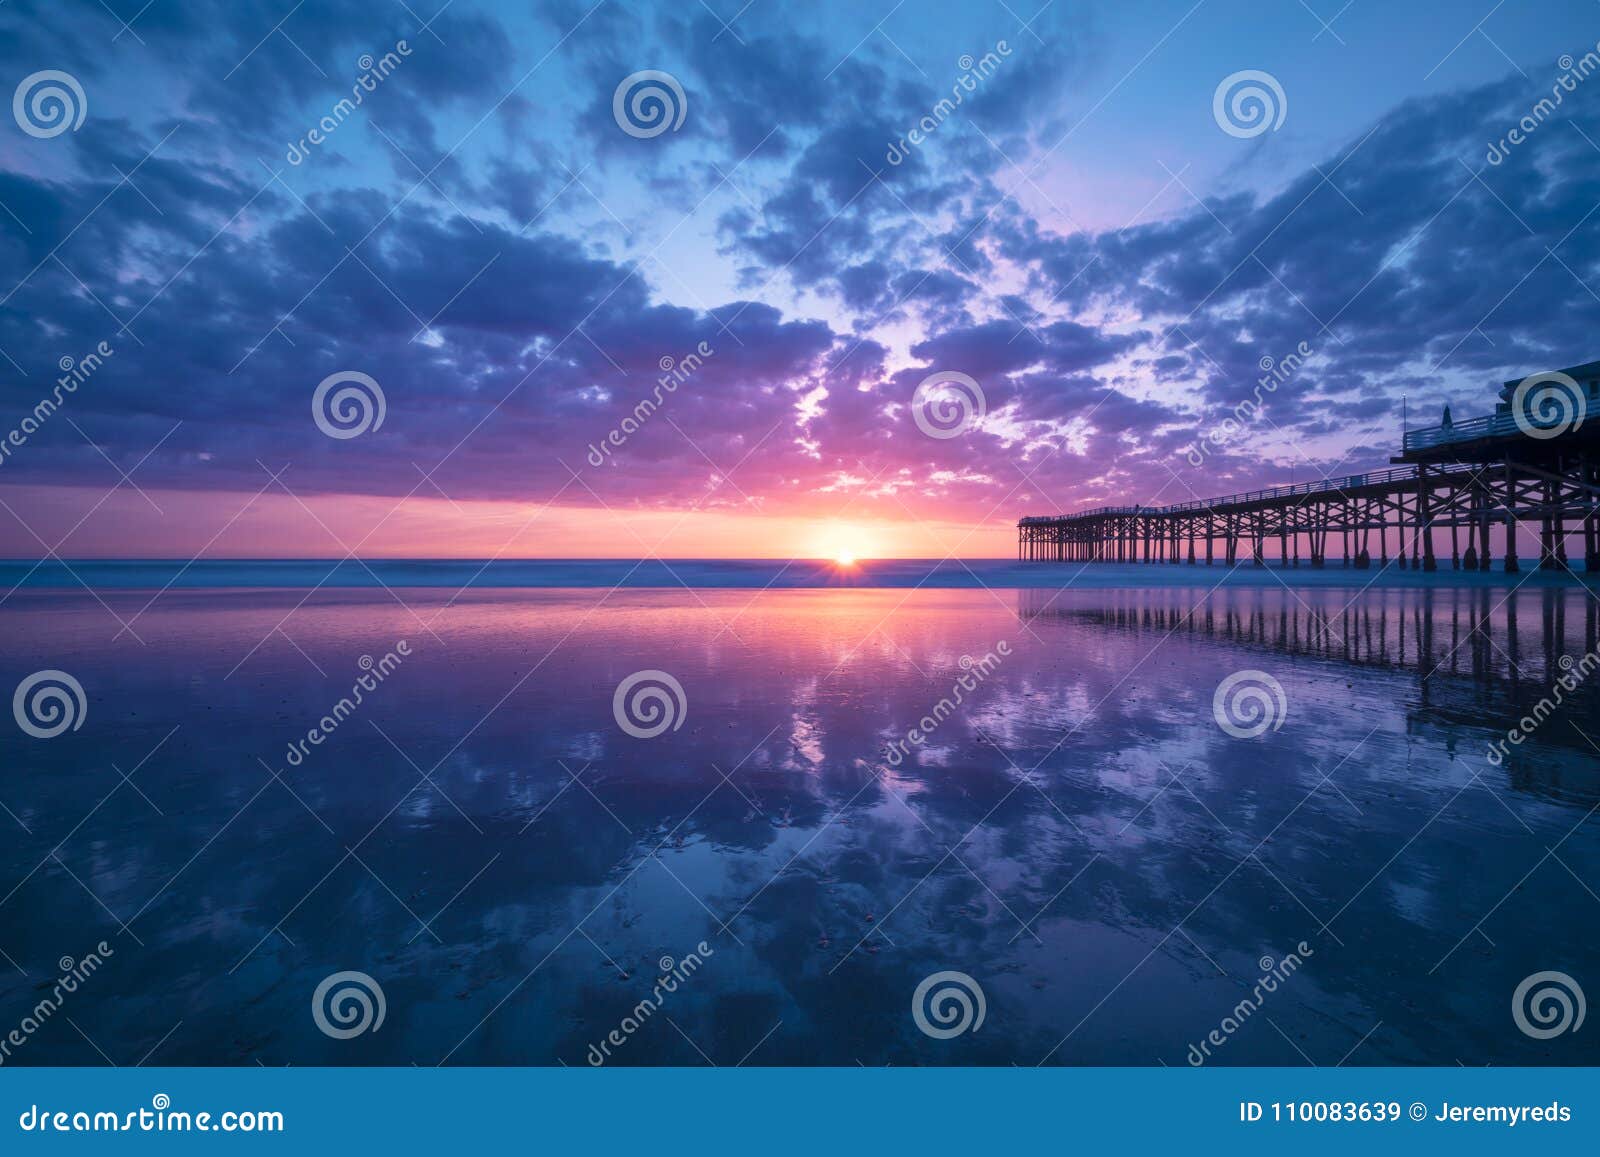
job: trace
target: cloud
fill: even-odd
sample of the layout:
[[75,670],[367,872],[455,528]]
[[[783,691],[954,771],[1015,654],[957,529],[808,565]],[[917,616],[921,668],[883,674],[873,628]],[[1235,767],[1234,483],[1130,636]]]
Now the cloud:
[[[110,95],[120,80],[65,32],[62,12],[19,1],[0,14],[19,33],[12,58],[56,60],[93,80],[95,116],[61,141],[7,143],[0,182],[0,349],[23,369],[0,385],[10,415],[29,413],[62,359],[109,341],[116,353],[0,469],[0,483],[110,485],[137,462],[144,487],[254,491],[285,461],[308,493],[533,501],[803,512],[846,492],[876,517],[997,518],[1116,496],[1168,500],[1281,480],[1286,465],[1355,471],[1383,463],[1400,393],[1426,408],[1452,398],[1461,417],[1488,406],[1491,382],[1593,354],[1571,343],[1593,313],[1600,243],[1582,224],[1600,200],[1596,118],[1573,101],[1500,166],[1483,154],[1527,109],[1527,84],[1512,80],[1405,101],[1303,172],[1284,174],[1272,192],[1230,192],[1121,231],[1090,232],[1026,211],[1014,192],[1061,125],[1051,70],[1083,47],[1058,25],[1025,37],[977,96],[898,166],[883,157],[946,79],[917,77],[884,45],[838,60],[822,36],[783,32],[756,12],[729,31],[707,13],[555,6],[535,23],[564,54],[529,73],[509,12],[447,11],[426,29],[403,8],[308,2],[286,21],[272,4],[159,5],[137,23],[161,97],[142,113]],[[276,156],[343,89],[355,58],[406,37],[416,49],[333,146],[292,172]],[[615,129],[609,96],[619,76],[646,66],[680,69],[692,110],[682,136],[640,142]],[[316,383],[343,369],[374,376],[387,397],[383,428],[348,442],[326,438],[309,412]],[[988,416],[958,439],[928,439],[908,417],[916,384],[935,370],[960,370],[981,382]],[[1295,371],[1261,396],[1260,419],[1194,470],[1183,452],[1293,355]],[[598,469],[587,453],[632,418],[636,427]],[[659,399],[662,364],[701,363]],[[707,269],[660,255],[664,243],[704,254]]]

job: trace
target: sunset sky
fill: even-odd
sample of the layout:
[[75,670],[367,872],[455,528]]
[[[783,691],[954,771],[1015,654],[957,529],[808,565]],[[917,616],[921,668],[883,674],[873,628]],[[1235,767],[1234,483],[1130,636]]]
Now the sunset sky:
[[[21,110],[0,119],[0,556],[142,556],[991,556],[1012,554],[1017,517],[1109,502],[1172,502],[1384,466],[1399,437],[1403,396],[1414,425],[1488,412],[1499,381],[1600,357],[1600,76],[1575,78],[1600,38],[1600,6],[1585,0],[1047,2],[1039,0],[601,3],[410,0],[12,0],[0,7],[0,76],[9,92],[43,69],[67,73],[83,90],[82,125],[50,136],[24,131]],[[383,392],[384,420],[356,437],[331,438],[312,417],[317,385],[338,372],[367,374]],[[929,437],[911,412],[918,384],[936,371],[965,374],[981,387],[985,414],[952,438]],[[684,93],[679,127],[633,136],[613,113],[618,85],[645,69],[670,74]],[[1246,69],[1270,74],[1282,90],[1281,123],[1255,135],[1225,131],[1213,102],[1224,79]],[[1194,451],[1277,362],[1309,349],[1244,429]],[[111,351],[41,422],[29,416],[101,342]],[[661,402],[620,445],[596,452],[645,398]],[[333,111],[388,53],[394,63],[353,110]],[[952,111],[933,111],[987,55],[991,64]],[[663,392],[657,379],[701,348],[700,364]]]

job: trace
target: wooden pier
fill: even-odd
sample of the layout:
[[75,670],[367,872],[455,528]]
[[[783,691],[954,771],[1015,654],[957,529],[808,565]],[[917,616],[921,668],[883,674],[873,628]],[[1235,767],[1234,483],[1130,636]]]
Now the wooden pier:
[[[1324,567],[1331,552],[1341,565],[1360,569],[1392,562],[1433,572],[1446,549],[1452,569],[1490,570],[1497,538],[1507,573],[1520,570],[1519,527],[1537,536],[1538,566],[1554,570],[1574,569],[1569,559],[1579,553],[1585,570],[1600,573],[1600,361],[1539,378],[1560,378],[1577,390],[1572,407],[1557,415],[1552,410],[1529,412],[1515,382],[1506,383],[1495,415],[1408,432],[1391,469],[1169,505],[1103,506],[1070,514],[1023,517],[1018,524],[1018,556],[1020,560],[1070,562],[1265,564],[1269,543],[1283,566]],[[1526,406],[1520,416],[1512,410],[1513,398]]]

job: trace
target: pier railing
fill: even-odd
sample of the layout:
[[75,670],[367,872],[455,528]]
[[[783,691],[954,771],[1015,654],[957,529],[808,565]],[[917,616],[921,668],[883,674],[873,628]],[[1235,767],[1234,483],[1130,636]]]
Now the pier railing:
[[1514,415],[1508,412],[1490,416],[1470,419],[1446,426],[1444,425],[1406,432],[1403,437],[1403,448],[1407,451],[1431,448],[1455,442],[1469,441],[1491,437],[1516,437],[1521,431]]
[[1402,467],[1310,483],[1295,484],[1236,494],[1216,499],[1204,499],[1170,505],[1162,508],[1162,513],[1179,513],[1225,506],[1244,505],[1256,502],[1268,502],[1291,497],[1335,491],[1347,491],[1373,485],[1385,485],[1399,481],[1408,481],[1416,477],[1414,468]]

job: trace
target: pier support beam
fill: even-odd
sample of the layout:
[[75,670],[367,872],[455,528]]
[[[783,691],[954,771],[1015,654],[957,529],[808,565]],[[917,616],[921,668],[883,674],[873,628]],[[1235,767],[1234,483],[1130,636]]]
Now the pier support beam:
[[1435,572],[1437,568],[1433,538],[1433,502],[1426,469],[1420,469],[1419,474],[1419,486],[1416,503],[1418,533],[1422,541],[1422,569],[1426,572]]
[[[1552,570],[1561,569],[1557,558],[1556,543],[1561,534],[1561,522],[1548,513],[1541,519],[1540,552],[1539,570]],[[1543,503],[1547,512],[1555,505],[1555,491],[1553,486],[1547,482],[1542,488]]]

